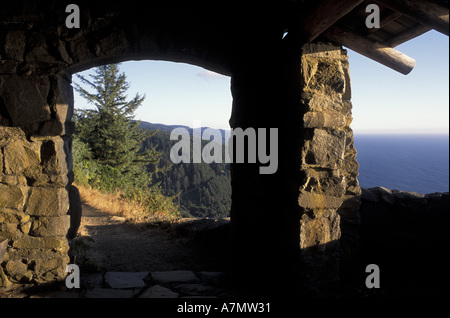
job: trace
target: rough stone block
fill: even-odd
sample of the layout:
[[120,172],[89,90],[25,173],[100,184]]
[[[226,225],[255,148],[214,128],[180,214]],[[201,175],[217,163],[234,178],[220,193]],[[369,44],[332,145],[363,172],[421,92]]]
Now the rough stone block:
[[41,152],[41,159],[42,169],[45,174],[53,175],[68,174],[68,167],[66,157],[65,140],[60,137],[51,137],[53,138],[33,139],[35,140],[39,140],[43,143],[40,150]]
[[34,280],[38,283],[52,282],[56,280],[63,280],[67,275],[65,269],[70,260],[66,254],[67,250],[57,253],[53,252],[44,254],[43,257],[39,258],[34,261],[35,266],[34,271],[35,276]]
[[69,80],[68,80],[62,76],[56,76],[51,78],[53,96],[49,102],[52,111],[55,115],[55,118],[45,123],[39,133],[43,136],[49,136],[70,135],[74,130],[74,125],[71,121],[73,115],[74,103],[73,90]]
[[305,89],[311,91],[323,94],[327,94],[331,95],[344,93],[346,84],[344,72],[341,61],[337,60],[337,61],[324,60],[318,59],[315,63],[311,60],[307,61],[303,61],[303,63],[307,63],[308,67],[304,72]]
[[342,54],[346,52],[340,46],[332,45],[329,43],[317,42],[315,43],[308,43],[303,45],[302,50],[302,55],[305,56],[317,58],[334,59],[342,59],[345,55]]
[[108,52],[108,54],[117,54],[122,51],[126,50],[128,45],[128,41],[127,37],[123,31],[119,29],[114,32],[109,33],[106,37],[105,37],[99,40],[97,50],[103,53],[104,54],[103,52]]
[[6,288],[11,286],[12,284],[8,279],[4,272],[2,267],[0,265],[0,288]]
[[57,217],[39,217],[32,222],[31,227],[28,233],[33,236],[39,236],[43,237],[48,236],[63,236],[67,234],[69,228],[70,222],[70,215],[65,215]]
[[0,173],[0,183],[2,183],[8,186],[15,186],[22,187],[22,188],[27,186],[27,180],[25,176],[19,175],[1,175]]
[[14,60],[21,62],[23,61],[26,43],[26,39],[25,34],[23,30],[12,30],[7,33],[5,41],[5,52],[9,59]]
[[26,34],[34,40],[28,41],[26,51],[24,55],[25,60],[36,73],[39,73],[39,71],[43,71],[49,67],[53,66],[54,67],[59,64],[63,64],[53,55],[55,48],[51,47],[50,42],[55,39],[48,34],[45,35],[40,33],[33,32]]
[[10,140],[18,138],[21,139],[25,140],[26,136],[23,130],[17,127],[6,127],[0,126],[0,146],[2,147],[9,143]]
[[23,235],[23,233],[19,230],[18,225],[18,223],[0,223],[0,236],[6,238],[10,240],[16,240],[20,239]]
[[21,211],[20,211],[13,209],[1,209],[0,212],[0,223],[18,223],[27,222],[30,220],[30,216]]
[[68,210],[69,206],[69,200],[67,190],[63,188],[32,188],[32,190],[28,202],[27,206],[26,213],[32,216],[61,216],[66,214]]
[[18,63],[17,61],[9,60],[1,60],[0,63],[0,74],[15,74],[17,69]]
[[3,85],[0,85],[0,94],[11,118],[15,126],[24,126],[28,124],[42,122],[50,119],[51,113],[49,106],[47,104],[47,98],[50,86],[49,81],[47,77],[20,77],[14,76],[3,82]]
[[28,249],[35,250],[33,249],[46,250],[50,250],[61,251],[68,250],[68,243],[66,237],[40,237],[24,236],[22,239],[18,240],[13,243],[13,247],[19,249]]
[[336,242],[339,240],[341,234],[339,225],[340,219],[339,215],[334,210],[326,209],[327,210],[315,211],[313,217],[308,213],[303,214],[301,221],[300,242],[300,246],[302,249],[321,245],[325,248],[327,243]]
[[7,145],[4,149],[5,172],[8,174],[17,175],[23,173],[26,175],[33,175],[39,173],[40,167],[40,157],[39,152],[35,144],[25,141],[15,140]]
[[309,149],[304,160],[306,164],[330,169],[337,169],[341,167],[344,158],[345,142],[345,131],[333,130],[329,131],[321,129],[314,129],[312,140],[311,139]]
[[61,174],[63,175],[52,175],[46,174],[40,173],[42,174],[37,175],[32,178],[28,179],[28,184],[33,187],[59,188],[64,187],[69,183],[69,179],[67,175]]
[[309,192],[301,189],[298,201],[298,203],[301,208],[314,210],[327,208],[332,209],[338,209],[341,205],[343,201],[341,197],[337,197],[320,194],[313,192]]
[[9,276],[8,277],[11,282],[22,283],[28,283],[32,280],[33,274],[28,268],[28,265],[19,260],[11,260],[6,263],[5,269],[5,273]]
[[13,209],[21,210],[24,206],[26,198],[26,190],[24,187],[14,186],[8,186],[0,183],[0,209],[8,208]]
[[303,93],[304,97],[303,96],[303,101],[308,111],[322,112],[323,111],[335,111],[344,115],[343,108],[345,103],[341,101],[342,100],[334,95],[318,94],[312,94]]
[[0,264],[1,264],[5,256],[8,245],[8,240],[0,236]]
[[306,175],[306,179],[305,183],[302,187],[302,190],[313,191],[319,194],[329,196],[340,197],[344,195],[346,190],[346,183],[343,175],[341,170],[323,170],[309,169],[305,171]]
[[345,117],[341,114],[337,112],[307,112],[304,116],[303,121],[304,119],[304,128],[337,128],[346,125],[346,121]]

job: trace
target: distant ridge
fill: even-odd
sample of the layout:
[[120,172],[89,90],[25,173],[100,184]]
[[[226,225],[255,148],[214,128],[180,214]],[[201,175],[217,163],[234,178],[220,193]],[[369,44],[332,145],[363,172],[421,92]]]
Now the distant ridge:
[[[142,150],[155,148],[163,154],[159,163],[159,168],[169,167],[171,168],[163,173],[158,173],[154,181],[159,182],[161,187],[166,195],[175,196],[179,206],[179,211],[183,217],[191,217],[202,218],[206,217],[215,218],[219,218],[228,217],[231,204],[231,177],[229,163],[219,163],[213,162],[209,164],[204,162],[199,163],[185,162],[174,165],[170,158],[170,153],[173,146],[179,140],[170,140],[170,133],[175,128],[182,128],[186,129],[185,134],[189,136],[194,135],[190,138],[191,148],[191,159],[194,153],[203,149],[197,149],[193,147],[194,139],[198,140],[200,136],[200,131],[204,132],[207,127],[196,129],[182,125],[167,125],[158,123],[140,122],[140,128],[152,131],[158,131],[155,135],[143,141]],[[224,140],[228,141],[228,137],[232,131],[214,129],[220,133],[222,138],[213,140],[219,144],[222,142],[221,146],[224,147]],[[202,147],[211,142],[204,139],[201,143]],[[154,167],[149,166],[150,170],[154,171]],[[222,147],[222,154],[226,150]]]
[[[158,123],[152,123],[144,121],[141,121],[139,127],[140,128],[154,131],[157,130],[170,133],[173,129],[178,128],[184,128],[188,130],[191,136],[195,134],[196,137],[201,137],[200,132],[198,128],[194,129],[190,127],[182,125],[169,125]],[[223,144],[228,141],[229,136],[230,138],[231,131],[229,130],[219,129],[207,127],[201,127],[201,133],[203,134],[204,130],[209,128],[215,130],[219,131],[222,137],[222,144]]]

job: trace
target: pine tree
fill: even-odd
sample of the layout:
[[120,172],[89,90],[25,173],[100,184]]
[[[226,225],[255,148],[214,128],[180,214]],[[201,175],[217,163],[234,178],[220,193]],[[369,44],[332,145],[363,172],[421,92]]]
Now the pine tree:
[[111,64],[95,68],[95,75],[90,75],[92,81],[83,76],[77,75],[83,84],[87,85],[92,90],[88,90],[75,83],[75,90],[91,104],[95,106],[95,110],[77,110],[75,121],[77,129],[75,137],[87,145],[91,152],[92,159],[100,165],[109,166],[120,172],[126,182],[130,183],[134,186],[144,186],[150,182],[151,176],[145,167],[149,165],[156,168],[161,155],[154,147],[144,151],[140,151],[143,140],[149,138],[152,134],[138,128],[139,122],[134,120],[135,112],[145,99],[145,95],[136,94],[134,98],[128,101],[126,93],[130,86],[124,73],[119,73],[119,64]]

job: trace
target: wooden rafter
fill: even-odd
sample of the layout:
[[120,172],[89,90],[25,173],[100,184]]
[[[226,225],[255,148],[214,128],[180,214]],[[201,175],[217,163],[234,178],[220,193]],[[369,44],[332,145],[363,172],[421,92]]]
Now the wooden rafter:
[[416,37],[421,35],[431,30],[429,27],[421,24],[419,24],[412,28],[411,28],[404,32],[399,34],[385,42],[384,43],[386,46],[394,48],[395,47]]
[[405,75],[409,74],[415,66],[415,60],[408,56],[392,48],[371,40],[367,38],[350,31],[347,31],[335,26],[327,30],[324,34],[326,37],[335,42],[343,45],[367,57],[380,63]]
[[[310,42],[322,35],[333,41],[399,72],[406,75],[410,73],[416,64],[414,59],[394,49],[398,45],[410,40],[430,30],[434,29],[449,36],[449,9],[430,0],[317,0],[309,1],[310,5],[302,13],[302,18],[297,20],[297,27],[289,33],[295,41]],[[382,10],[380,28],[369,29],[365,27],[365,4],[372,3],[379,4]]]
[[374,1],[390,9],[401,13],[416,21],[421,23],[446,35],[449,35],[449,9],[428,0],[376,0]]
[[[393,21],[394,21],[403,15],[399,12],[388,9],[385,10],[385,11],[380,14],[381,15],[380,28],[382,28],[384,27]],[[373,33],[378,31],[380,29],[376,28],[369,28],[371,29],[367,29],[367,33]]]
[[318,3],[315,7],[306,14],[300,29],[301,37],[307,42],[311,42],[340,19],[346,15],[363,2],[365,0],[324,0],[322,1],[317,1]]

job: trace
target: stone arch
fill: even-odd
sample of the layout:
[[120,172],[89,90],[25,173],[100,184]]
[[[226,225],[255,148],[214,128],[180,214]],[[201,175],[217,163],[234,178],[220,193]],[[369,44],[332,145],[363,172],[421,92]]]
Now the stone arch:
[[[71,145],[73,102],[71,74],[99,65],[129,60],[158,59],[193,64],[232,77],[233,112],[230,121],[231,127],[278,128],[278,170],[274,175],[259,175],[259,164],[232,164],[232,186],[231,233],[233,244],[234,278],[247,286],[263,286],[269,293],[278,291],[277,287],[295,285],[300,272],[299,254],[305,266],[314,275],[333,282],[339,265],[341,224],[357,224],[358,194],[356,153],[353,144],[348,64],[345,51],[327,42],[297,46],[281,39],[285,28],[282,16],[271,15],[271,5],[245,7],[237,13],[233,6],[214,7],[205,17],[205,7],[184,1],[176,4],[128,1],[127,6],[109,1],[77,1],[81,11],[81,28],[69,30],[65,25],[67,1],[33,1],[23,0],[8,8],[1,16],[3,22],[0,37],[5,42],[0,52],[3,57],[0,66],[0,238],[7,241],[4,254],[1,250],[0,288],[13,282],[30,283],[50,282],[64,278],[69,245],[66,236],[70,226],[69,193],[72,181]],[[280,274],[266,278],[269,271]]]

